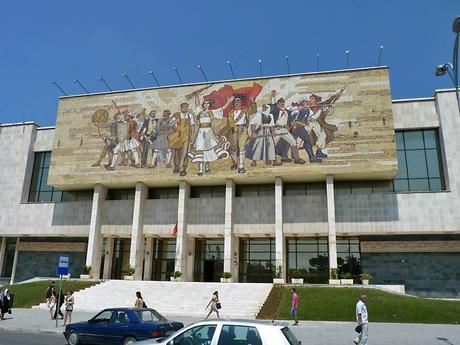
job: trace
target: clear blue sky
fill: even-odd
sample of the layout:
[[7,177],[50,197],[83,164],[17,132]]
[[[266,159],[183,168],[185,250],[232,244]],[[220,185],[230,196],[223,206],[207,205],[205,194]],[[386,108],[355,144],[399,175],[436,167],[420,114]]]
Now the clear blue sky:
[[390,66],[390,73],[393,99],[432,96],[434,89],[453,87],[448,77],[434,78],[434,66],[451,60],[454,37],[451,26],[453,20],[460,12],[460,0],[393,0],[379,1],[361,0],[299,1],[245,0],[197,0],[193,1],[163,0],[147,0],[125,1],[116,0],[42,1],[0,0],[0,123],[32,120],[42,126],[54,125],[60,92],[50,84],[55,79],[69,95],[83,93],[73,80],[78,78],[92,92],[104,91],[105,87],[97,78],[101,74],[114,89],[128,89],[130,84],[120,76],[126,72],[136,87],[154,86],[154,80],[146,73],[152,68],[162,85],[175,84],[179,81],[172,69],[173,64],[177,67],[184,82],[196,82],[204,80],[196,65],[201,64],[210,80],[228,79],[232,77],[225,61],[231,60],[237,77],[249,77],[258,75],[258,58],[263,59],[263,75],[286,74],[285,56],[289,55],[291,72],[307,72],[316,70],[316,53],[320,54],[320,70],[342,69],[346,67],[345,50],[350,50],[350,68],[377,65],[379,46],[384,45],[382,64]]

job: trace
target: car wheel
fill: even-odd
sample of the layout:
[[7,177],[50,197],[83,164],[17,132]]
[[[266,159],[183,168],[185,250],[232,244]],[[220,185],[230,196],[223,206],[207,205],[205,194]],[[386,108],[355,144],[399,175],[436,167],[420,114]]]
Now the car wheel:
[[77,332],[75,331],[70,331],[69,335],[68,336],[68,344],[71,345],[78,345],[80,341],[79,340],[79,336]]
[[129,336],[125,338],[123,344],[123,345],[134,344],[136,342],[136,338]]

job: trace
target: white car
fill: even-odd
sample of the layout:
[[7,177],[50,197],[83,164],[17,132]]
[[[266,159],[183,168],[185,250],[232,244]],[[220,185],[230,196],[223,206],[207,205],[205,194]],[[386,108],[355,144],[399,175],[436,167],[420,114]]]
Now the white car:
[[142,341],[135,344],[151,345],[155,344],[172,345],[300,345],[301,343],[294,335],[286,325],[278,324],[265,321],[243,320],[219,320],[209,320],[197,322],[190,325],[163,339],[154,339]]

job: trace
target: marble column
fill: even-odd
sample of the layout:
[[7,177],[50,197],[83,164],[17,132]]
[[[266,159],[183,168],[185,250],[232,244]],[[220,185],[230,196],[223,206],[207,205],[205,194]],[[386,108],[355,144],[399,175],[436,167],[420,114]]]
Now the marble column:
[[10,281],[10,285],[14,284],[17,265],[18,255],[18,249],[20,241],[20,239],[18,236],[16,243],[13,262],[12,269],[12,271]]
[[4,261],[5,256],[6,252],[6,237],[2,237],[2,239],[0,245],[0,277],[2,276]]
[[148,188],[145,184],[138,182],[136,185],[132,226],[131,237],[130,254],[129,265],[135,268],[134,279],[137,280],[142,280],[143,274],[144,244],[145,241],[143,232],[144,218],[144,207],[148,194]]
[[102,241],[101,231],[103,206],[107,196],[107,187],[97,183],[94,188],[90,224],[86,262],[86,266],[91,266],[91,274],[94,279],[98,279],[100,275]]
[[283,233],[283,182],[281,177],[276,177],[275,180],[275,239],[276,257],[275,255],[276,263],[276,270],[281,267],[281,278],[286,279],[287,275],[286,274],[285,246],[285,237]]
[[145,258],[144,271],[143,276],[143,280],[152,280],[152,276],[153,256],[154,256],[153,249],[154,241],[153,237],[147,237],[146,239]]
[[238,266],[234,266],[234,248],[236,240],[234,236],[233,227],[233,218],[235,191],[235,182],[231,179],[227,179],[226,182],[225,205],[224,235],[224,272],[229,272],[232,274],[232,278],[234,282],[238,282]]
[[104,259],[104,264],[103,279],[111,279],[112,264],[113,260],[114,248],[114,238],[112,237],[107,237],[106,240],[106,245]]
[[175,271],[179,271],[182,273],[182,277],[184,281],[189,281],[193,280],[193,275],[191,275],[187,269],[188,246],[187,231],[187,217],[188,209],[187,211],[188,202],[190,195],[190,186],[186,181],[181,181],[179,187],[178,207],[177,226],[176,246],[175,267]]
[[337,259],[336,236],[335,209],[334,183],[332,175],[327,175],[326,178],[327,200],[328,229],[329,258],[329,269],[337,269]]

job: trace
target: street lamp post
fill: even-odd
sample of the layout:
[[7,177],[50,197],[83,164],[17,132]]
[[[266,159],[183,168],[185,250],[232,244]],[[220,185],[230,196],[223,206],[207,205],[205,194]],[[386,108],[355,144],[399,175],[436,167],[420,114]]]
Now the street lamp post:
[[460,99],[459,88],[458,69],[459,47],[460,25],[460,15],[454,21],[452,25],[452,30],[456,35],[454,44],[453,57],[453,63],[446,63],[442,65],[438,65],[436,68],[435,75],[437,76],[441,76],[446,74],[447,71],[454,85],[456,92],[457,102],[459,113],[460,115]]

